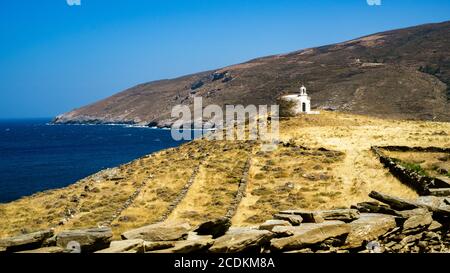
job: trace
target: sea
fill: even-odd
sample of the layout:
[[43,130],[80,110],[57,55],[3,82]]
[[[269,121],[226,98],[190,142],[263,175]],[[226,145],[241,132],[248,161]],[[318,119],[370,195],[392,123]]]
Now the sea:
[[50,125],[50,119],[18,119],[14,120],[0,120],[0,203],[6,203],[41,191],[68,186],[85,177],[104,169],[117,166],[126,163],[143,156],[164,149],[181,145],[185,141],[176,141],[172,139],[170,130],[145,127],[134,127],[122,125]]

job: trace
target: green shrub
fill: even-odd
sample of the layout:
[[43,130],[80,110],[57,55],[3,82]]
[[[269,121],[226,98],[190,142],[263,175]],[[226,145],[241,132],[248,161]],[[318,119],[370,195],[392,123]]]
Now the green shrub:
[[429,176],[429,175],[421,166],[421,165],[414,163],[405,162],[398,159],[393,159],[394,161],[402,166],[407,169],[411,171],[413,171],[423,176]]
[[295,112],[294,107],[295,109],[296,103],[293,101],[288,100],[280,98],[278,100],[277,98],[277,103],[279,106],[279,116],[282,117],[293,117],[295,116]]

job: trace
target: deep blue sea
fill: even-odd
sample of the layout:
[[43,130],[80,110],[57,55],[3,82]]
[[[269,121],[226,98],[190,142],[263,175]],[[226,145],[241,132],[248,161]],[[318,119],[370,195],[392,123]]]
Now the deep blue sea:
[[119,165],[159,150],[179,145],[183,143],[175,141],[171,138],[170,130],[143,128],[133,128],[122,126],[92,125],[47,125],[50,119],[30,119],[26,120],[0,120],[0,203],[8,202],[44,190],[64,187],[73,183],[80,179],[103,169]]

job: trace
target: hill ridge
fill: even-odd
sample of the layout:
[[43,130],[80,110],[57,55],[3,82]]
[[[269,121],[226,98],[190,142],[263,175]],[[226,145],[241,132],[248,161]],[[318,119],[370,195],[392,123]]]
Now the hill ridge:
[[450,121],[450,114],[448,110],[450,102],[450,53],[450,20],[442,23],[435,23],[375,33],[339,43],[257,58],[242,63],[174,78],[155,81],[140,84],[102,100],[74,110],[56,117],[54,123],[125,123],[166,127],[172,124],[170,113],[173,106],[180,104],[192,106],[194,96],[202,96],[205,104],[217,104],[222,106],[228,104],[271,104],[282,94],[295,91],[301,81],[305,83],[313,100],[313,106],[326,109],[334,109],[346,112],[391,118],[406,119]]

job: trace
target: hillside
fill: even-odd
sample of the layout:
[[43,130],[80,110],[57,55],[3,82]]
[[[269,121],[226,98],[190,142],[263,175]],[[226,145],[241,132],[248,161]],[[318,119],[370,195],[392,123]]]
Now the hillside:
[[191,105],[195,96],[202,96],[205,104],[266,104],[274,102],[276,98],[282,94],[296,91],[300,82],[304,82],[313,101],[313,107],[325,109],[334,109],[345,112],[391,118],[450,121],[450,46],[450,22],[431,24],[380,33],[337,44],[302,50],[295,52],[256,59],[245,63],[173,79],[152,82],[139,85],[98,102],[72,111],[57,117],[55,123],[135,123],[151,125],[167,126],[171,125],[170,112],[173,106],[179,104]]
[[282,120],[280,130],[283,143],[274,152],[261,152],[257,142],[211,141],[199,139],[175,148],[152,154],[116,168],[105,170],[84,179],[68,187],[35,194],[7,204],[0,204],[0,238],[53,227],[56,231],[103,226],[111,227],[116,239],[124,231],[150,224],[166,221],[188,220],[193,226],[204,221],[227,215],[231,217],[233,226],[251,226],[262,223],[278,211],[288,209],[328,209],[346,207],[359,202],[370,200],[368,193],[374,190],[412,199],[417,198],[417,193],[403,184],[384,168],[370,148],[374,146],[396,145],[450,147],[450,123],[381,119],[358,115],[324,111],[319,115],[305,115]]

